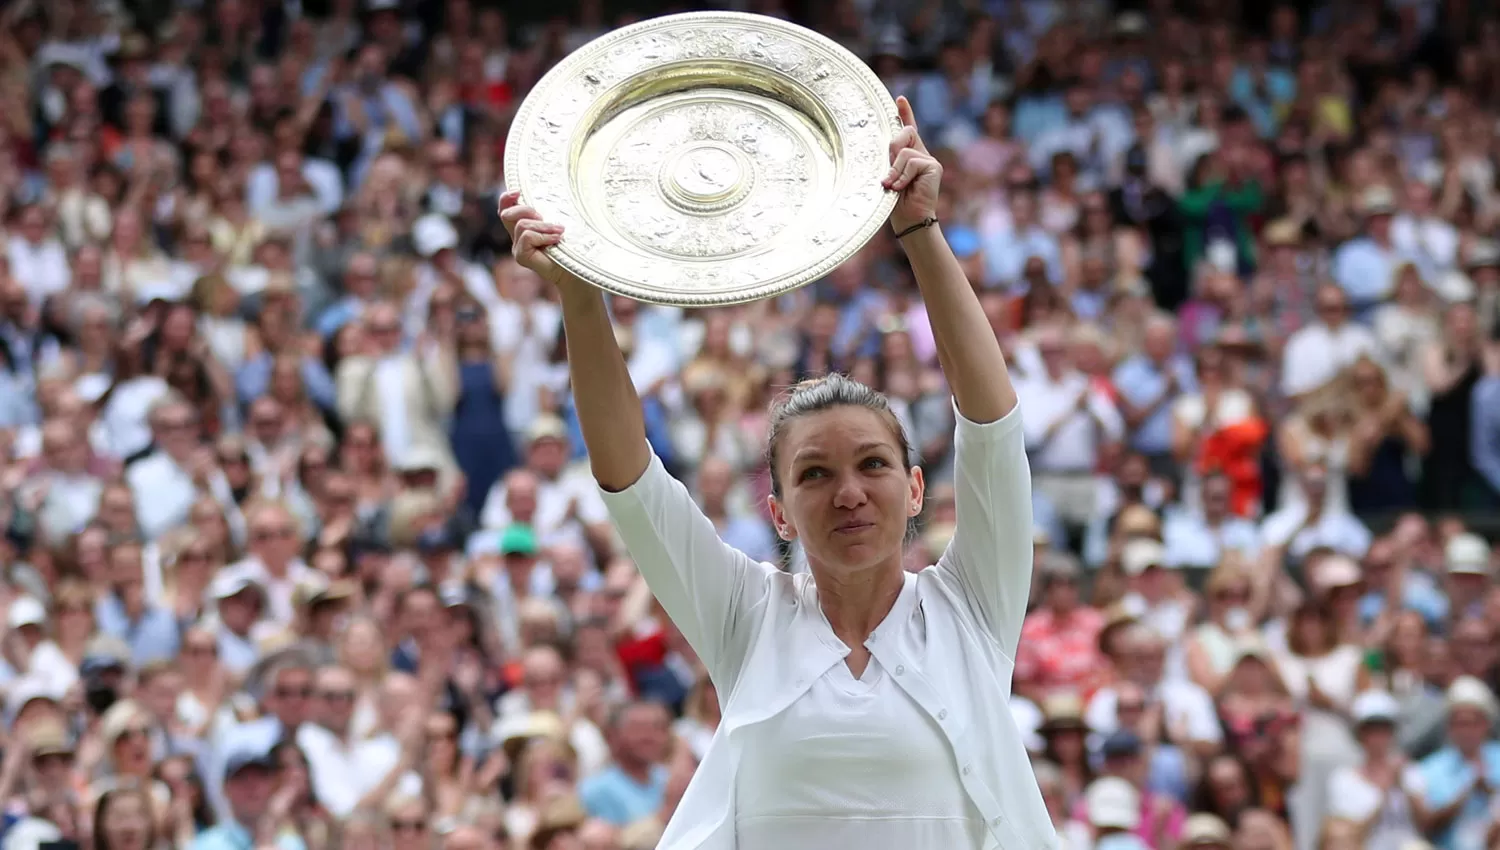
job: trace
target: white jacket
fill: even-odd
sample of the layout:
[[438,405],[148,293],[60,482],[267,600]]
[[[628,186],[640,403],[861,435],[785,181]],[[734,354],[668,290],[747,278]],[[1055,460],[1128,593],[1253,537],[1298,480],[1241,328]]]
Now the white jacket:
[[[999,421],[980,425],[956,416],[956,533],[938,564],[910,575],[892,614],[865,645],[906,692],[940,726],[960,767],[960,782],[989,827],[989,839],[980,850],[1055,850],[1059,845],[1008,705],[1016,648],[1026,608],[1032,570],[1030,477],[1018,408]],[[659,850],[736,850],[735,778],[746,728],[774,717],[805,693],[814,681],[849,654],[820,613],[811,575],[791,576],[724,545],[685,489],[654,457],[644,475],[624,492],[603,494],[617,528],[652,591],[703,661],[717,686],[724,717],[660,844]]]

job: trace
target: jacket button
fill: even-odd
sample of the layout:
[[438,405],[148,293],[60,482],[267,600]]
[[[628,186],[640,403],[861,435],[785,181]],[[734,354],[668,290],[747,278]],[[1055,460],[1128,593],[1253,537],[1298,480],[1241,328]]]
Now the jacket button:
[[938,720],[945,720],[947,716],[948,712],[944,709],[938,712],[937,716]]
[[895,669],[896,675],[900,675],[904,674],[904,669],[905,671],[904,665],[898,665]]
[[991,825],[997,827],[1003,822],[1003,818],[997,816],[991,821]]
[[966,776],[970,775],[971,771],[971,766],[966,765],[963,766],[961,771],[962,775]]

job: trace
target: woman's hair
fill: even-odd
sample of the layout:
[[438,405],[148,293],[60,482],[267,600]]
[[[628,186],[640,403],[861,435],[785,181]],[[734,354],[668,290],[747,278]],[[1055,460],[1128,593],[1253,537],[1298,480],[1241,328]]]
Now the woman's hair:
[[[1331,610],[1325,605],[1309,599],[1300,605],[1292,612],[1286,635],[1287,647],[1293,655],[1301,657],[1316,656],[1333,649],[1338,644],[1337,629]],[[1315,618],[1322,633],[1319,640],[1322,645],[1316,647],[1310,646],[1303,639],[1299,621],[1305,617]]]
[[165,767],[174,759],[181,760],[186,766],[185,784],[197,794],[191,806],[194,825],[200,829],[205,829],[216,824],[217,817],[208,795],[202,778],[193,759],[189,756],[170,756],[157,764],[152,774],[154,779],[164,782]]
[[782,492],[778,463],[778,452],[785,430],[795,420],[838,407],[854,407],[867,409],[880,415],[890,429],[901,450],[903,461],[909,463],[913,461],[910,441],[902,425],[895,415],[884,395],[842,374],[831,373],[820,377],[801,381],[788,389],[772,403],[770,418],[767,454],[773,494],[780,499]]
[[154,811],[154,801],[143,785],[132,782],[107,791],[100,796],[94,808],[93,831],[95,850],[111,850],[109,844],[105,827],[110,811],[121,798],[131,796],[138,798],[143,808],[143,813],[147,823],[147,839],[144,845],[149,848],[156,846],[156,819]]

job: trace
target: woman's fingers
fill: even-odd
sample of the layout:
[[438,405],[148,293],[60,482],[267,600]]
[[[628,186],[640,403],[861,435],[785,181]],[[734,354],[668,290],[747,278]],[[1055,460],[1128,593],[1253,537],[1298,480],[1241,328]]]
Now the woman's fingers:
[[504,210],[501,214],[502,223],[513,238],[520,223],[524,221],[531,221],[541,224],[541,218],[535,209],[528,206],[517,205]]
[[527,230],[518,234],[515,240],[515,252],[518,258],[543,250],[559,243],[562,237],[561,232],[550,232],[534,230]]
[[916,130],[912,127],[904,127],[894,135],[889,146],[889,155],[893,164],[898,154],[904,149],[912,147],[916,137]]
[[913,110],[908,99],[904,96],[899,96],[896,100],[898,115],[904,128],[910,128],[915,129],[915,122]]
[[930,156],[913,148],[905,148],[898,153],[884,184],[888,188],[898,190],[904,189],[917,176],[934,162]]
[[902,95],[896,101],[899,117],[902,124],[902,130],[898,134],[897,139],[907,139],[905,146],[915,148],[925,153],[927,149],[921,138],[915,123],[914,115],[910,102]]

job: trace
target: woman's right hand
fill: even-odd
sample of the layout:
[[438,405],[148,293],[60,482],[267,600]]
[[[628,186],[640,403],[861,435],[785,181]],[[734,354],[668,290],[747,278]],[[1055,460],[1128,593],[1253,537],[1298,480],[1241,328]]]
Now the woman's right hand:
[[546,249],[560,243],[563,235],[563,226],[544,222],[534,208],[521,204],[519,190],[511,190],[502,194],[499,203],[499,216],[513,243],[512,251],[519,265],[534,272],[554,286],[566,286],[571,276],[551,259]]

